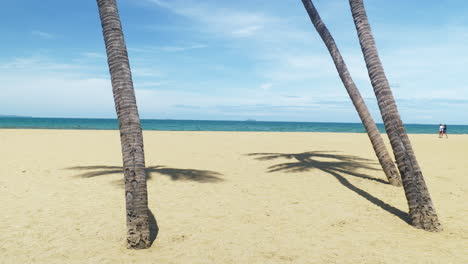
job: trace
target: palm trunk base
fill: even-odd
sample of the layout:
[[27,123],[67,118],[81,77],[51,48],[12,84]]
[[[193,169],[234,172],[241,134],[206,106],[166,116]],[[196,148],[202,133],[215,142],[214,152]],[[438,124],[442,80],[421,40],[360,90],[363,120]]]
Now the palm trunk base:
[[149,225],[147,217],[137,217],[139,218],[134,218],[130,224],[132,226],[128,228],[127,239],[127,248],[132,249],[145,249],[151,247],[150,230]]
[[427,207],[425,207],[421,206],[423,207],[412,209],[410,209],[409,216],[410,214],[412,224],[415,228],[422,229],[426,231],[435,232],[439,232],[443,230],[443,229],[433,208]]

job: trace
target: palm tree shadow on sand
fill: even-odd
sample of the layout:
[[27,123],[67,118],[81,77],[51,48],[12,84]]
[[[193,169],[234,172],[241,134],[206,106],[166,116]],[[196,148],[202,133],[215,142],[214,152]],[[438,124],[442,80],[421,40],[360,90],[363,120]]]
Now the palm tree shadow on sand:
[[149,219],[148,219],[150,231],[150,243],[153,244],[153,243],[156,239],[159,232],[159,228],[156,219],[153,214],[151,210],[151,209],[148,208],[148,213]]
[[388,204],[349,182],[343,175],[351,176],[380,183],[389,184],[385,181],[365,174],[356,172],[358,169],[362,169],[374,171],[381,171],[373,167],[374,164],[379,164],[370,160],[350,155],[341,155],[331,151],[312,151],[308,152],[294,154],[278,153],[250,153],[245,155],[256,157],[255,159],[263,161],[282,159],[295,160],[292,162],[282,163],[268,167],[268,173],[281,171],[289,173],[306,172],[310,170],[317,169],[327,173],[333,176],[344,186],[374,204],[386,211],[398,217],[407,223],[411,223],[408,214],[393,206]]
[[[193,181],[201,183],[214,183],[224,181],[220,177],[222,174],[218,172],[207,170],[187,169],[183,169],[173,168],[162,166],[150,166],[145,168],[147,180],[152,180],[154,173],[170,177],[171,180],[176,181]],[[76,166],[74,167],[65,168],[68,170],[71,170],[86,171],[75,176],[77,177],[86,178],[91,178],[99,176],[109,175],[114,174],[122,174],[124,169],[120,166]],[[117,180],[117,185],[123,186],[124,184],[123,180]]]
[[[154,173],[170,177],[174,181],[193,181],[201,183],[214,183],[222,181],[224,180],[219,177],[223,174],[216,172],[207,170],[185,169],[179,169],[162,166],[151,166],[146,168],[146,174],[147,180],[151,180]],[[107,175],[118,174],[123,174],[123,168],[120,166],[78,166],[66,168],[68,170],[86,171],[74,176],[84,178],[90,178]],[[159,228],[156,220],[151,210],[148,208],[149,223],[150,231],[150,243],[154,242],[159,232]],[[121,187],[124,187],[124,181],[123,180],[114,181],[115,184]]]

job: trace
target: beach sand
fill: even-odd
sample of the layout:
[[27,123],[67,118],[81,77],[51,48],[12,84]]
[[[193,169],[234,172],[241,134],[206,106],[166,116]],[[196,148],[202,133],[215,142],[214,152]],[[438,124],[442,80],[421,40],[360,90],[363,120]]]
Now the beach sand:
[[149,174],[148,186],[149,206],[157,221],[159,232],[151,249],[137,251],[125,249],[126,234],[123,181],[119,135],[117,131],[54,130],[0,130],[0,220],[0,263],[315,263],[468,263],[468,135],[450,135],[448,139],[440,139],[435,135],[409,135],[444,229],[441,233],[431,233],[416,229],[408,224],[407,205],[403,190],[387,184],[366,134],[326,133],[202,132],[144,132],[146,162]]

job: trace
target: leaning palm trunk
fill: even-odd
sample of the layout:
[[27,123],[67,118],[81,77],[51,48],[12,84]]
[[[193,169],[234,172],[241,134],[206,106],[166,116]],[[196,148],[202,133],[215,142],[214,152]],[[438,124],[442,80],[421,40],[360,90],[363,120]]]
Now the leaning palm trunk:
[[118,116],[122,151],[125,182],[126,208],[127,222],[127,244],[129,248],[148,248],[150,245],[150,232],[148,218],[148,206],[142,131],[138,112],[126,46],[124,39],[120,20],[116,3],[116,0],[97,0],[106,48],[116,111]]
[[378,130],[376,125],[369,112],[367,107],[348,70],[346,65],[334,40],[327,28],[321,19],[311,0],[302,0],[305,8],[313,24],[326,46],[334,62],[335,66],[342,81],[350,97],[367,132],[377,157],[390,183],[395,186],[401,186],[401,180],[394,163],[386,148],[380,133]]
[[405,193],[409,207],[409,213],[413,226],[419,228],[430,231],[437,231],[442,229],[434,207],[420,168],[417,161],[407,134],[402,122],[393,96],[381,62],[379,58],[378,53],[368,20],[364,5],[363,0],[350,0],[351,10],[370,79],[375,92],[386,130],[390,140],[402,179]]

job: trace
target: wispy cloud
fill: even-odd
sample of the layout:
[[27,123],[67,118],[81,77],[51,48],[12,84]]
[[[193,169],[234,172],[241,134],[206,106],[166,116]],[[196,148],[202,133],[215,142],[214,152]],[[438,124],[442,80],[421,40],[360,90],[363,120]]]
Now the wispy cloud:
[[[300,2],[276,0],[262,6],[258,1],[174,0],[131,0],[126,4],[134,4],[135,12],[128,13],[129,52],[135,87],[142,116],[151,118],[240,119],[263,117],[273,120],[343,121],[348,120],[359,121],[325,46],[310,22]],[[468,62],[463,52],[468,44],[468,31],[464,15],[457,25],[451,20],[455,11],[444,13],[437,23],[418,18],[416,14],[402,10],[395,16],[387,16],[386,8],[402,9],[402,5],[370,2],[370,16],[374,18],[373,28],[387,75],[392,87],[403,117],[407,119],[444,120],[445,115],[454,120],[466,120],[468,87],[463,80]],[[30,47],[15,54],[5,53],[4,59],[0,59],[0,76],[3,83],[7,83],[8,94],[2,94],[0,111],[7,109],[6,104],[12,109],[27,109],[43,113],[48,103],[59,113],[72,109],[77,113],[87,113],[91,116],[101,116],[99,97],[108,96],[105,107],[113,114],[109,74],[102,45],[98,48],[85,37],[68,46],[57,43],[58,49],[43,52],[35,49],[44,48],[34,43]],[[339,46],[352,75],[373,114],[379,115],[372,89],[346,0],[317,1],[317,7]],[[26,32],[29,36],[41,41],[62,37],[45,23]],[[29,102],[23,104],[20,97],[30,93]],[[90,31],[91,25],[84,24],[79,27]],[[25,52],[41,55],[24,57]],[[70,29],[78,24],[70,20]],[[426,8],[429,4],[419,13],[427,15]],[[41,97],[38,91],[43,91],[45,95]]]
[[112,105],[112,94],[110,86],[110,80],[106,78],[97,77],[98,73],[94,70],[90,70],[86,67],[93,68],[93,65],[75,65],[42,57],[37,57],[33,58],[18,58],[8,62],[0,63],[0,77],[4,89],[2,95],[2,102],[0,105],[0,112],[13,112],[21,115],[40,116],[63,116],[74,117],[107,116],[109,117],[114,115]]
[[160,71],[151,67],[137,66],[132,66],[132,73],[134,76],[147,77],[158,77],[162,75]]
[[107,57],[106,54],[102,53],[92,52],[83,52],[85,53],[81,53],[84,57],[94,59],[102,59]]
[[175,0],[173,1],[151,0],[146,0],[162,8],[165,8],[176,14],[191,18],[196,21],[205,25],[205,29],[222,34],[227,34],[233,37],[249,37],[260,31],[269,23],[277,19],[258,12],[249,12],[222,8],[200,4],[199,2],[191,2]]
[[168,8],[172,8],[171,7],[167,2],[160,0],[148,0],[148,1],[158,5],[162,7]]
[[233,36],[238,37],[245,37],[253,35],[257,32],[262,28],[261,26],[257,26],[253,25],[255,26],[248,26],[243,28],[237,29],[231,32]]
[[[299,96],[281,94],[266,90],[252,89],[244,93],[238,93],[231,95],[210,93],[208,89],[197,91],[182,91],[177,88],[177,83],[165,80],[161,81],[152,78],[148,81],[136,80],[135,85],[140,112],[143,118],[184,118],[242,120],[252,118],[259,120],[272,120],[349,121],[360,122],[347,95],[337,96],[330,93],[314,96],[309,93]],[[86,71],[85,67],[75,68],[66,63],[55,62],[52,60],[35,58],[31,59],[23,58],[7,63],[0,63],[0,78],[6,88],[2,94],[2,104],[0,104],[0,112],[13,112],[17,114],[43,116],[74,116],[115,117],[114,113],[110,80],[106,78],[97,78],[92,72]],[[468,109],[468,99],[457,99],[455,94],[452,98],[438,99],[422,98],[396,99],[405,122],[419,122],[423,121],[427,123],[443,121],[449,123],[456,123],[461,120]],[[375,98],[370,97],[366,99],[374,116],[379,116],[375,103]],[[259,86],[266,88],[271,87],[272,83],[265,82]],[[37,71],[40,67],[45,67],[49,70]],[[61,70],[59,74],[49,69]]]
[[190,50],[207,48],[208,46],[209,45],[199,44],[192,44],[194,45],[180,46],[166,46],[146,47],[129,47],[128,50],[134,52],[150,53],[171,52],[182,52]]
[[200,49],[209,47],[207,45],[197,44],[196,45],[184,46],[170,46],[160,47],[159,49],[163,51],[172,52],[177,52],[190,50],[195,49]]
[[274,85],[271,83],[264,83],[260,85],[260,88],[263,90],[268,90]]
[[138,80],[134,82],[135,89],[166,89],[170,86],[174,86],[174,81],[165,80],[157,81],[140,81]]
[[327,54],[319,55],[287,53],[269,53],[271,54],[266,54],[260,59],[264,61],[261,67],[259,67],[259,71],[264,78],[275,81],[285,82],[296,81],[294,82],[316,80],[318,78],[329,77],[327,78],[338,76],[331,60]]
[[75,69],[87,69],[87,66],[75,64],[67,62],[58,62],[49,58],[38,56],[34,56],[32,57],[22,57],[14,58],[8,61],[0,61],[0,69],[6,72],[17,72],[26,71],[47,72],[69,71]]
[[51,39],[55,38],[55,34],[54,36],[53,34],[42,31],[35,30],[31,32],[32,35],[37,36],[44,39]]

